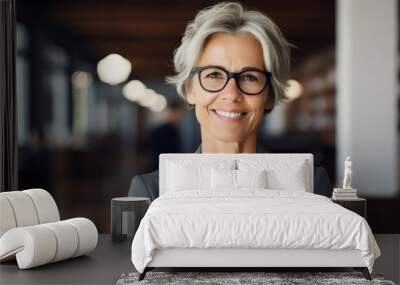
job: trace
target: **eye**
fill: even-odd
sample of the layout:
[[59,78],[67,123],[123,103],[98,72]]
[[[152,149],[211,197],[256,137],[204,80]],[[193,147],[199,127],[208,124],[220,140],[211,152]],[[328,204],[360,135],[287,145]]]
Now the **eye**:
[[224,78],[223,77],[223,76],[222,72],[218,71],[211,71],[213,72],[208,72],[205,74],[205,78],[218,79]]
[[263,74],[259,72],[255,71],[247,71],[249,72],[242,73],[240,76],[240,81],[248,82],[261,83],[263,82]]
[[251,74],[244,74],[240,76],[240,79],[244,81],[246,81],[257,82],[259,80],[255,75]]

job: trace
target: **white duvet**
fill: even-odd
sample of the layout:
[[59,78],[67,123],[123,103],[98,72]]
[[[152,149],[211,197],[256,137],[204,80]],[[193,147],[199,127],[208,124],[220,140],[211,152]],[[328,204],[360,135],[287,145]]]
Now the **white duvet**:
[[380,252],[369,226],[364,218],[334,203],[324,196],[298,191],[285,191],[258,189],[249,189],[231,192],[220,192],[218,196],[205,194],[199,195],[197,191],[172,192],[162,195],[153,202],[141,222],[132,244],[132,261],[136,269],[141,273],[152,258],[155,249],[176,248],[264,248],[339,249],[359,249],[367,267],[372,272],[374,260],[380,256]]

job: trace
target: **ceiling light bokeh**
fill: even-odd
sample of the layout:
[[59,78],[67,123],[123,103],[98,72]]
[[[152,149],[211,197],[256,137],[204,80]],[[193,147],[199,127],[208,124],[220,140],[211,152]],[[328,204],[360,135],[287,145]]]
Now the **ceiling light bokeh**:
[[118,54],[114,53],[108,55],[99,61],[97,65],[97,70],[100,80],[104,82],[113,86],[123,82],[128,79],[132,69],[132,65],[129,60],[126,59]]
[[143,107],[147,108],[154,112],[159,112],[165,110],[166,106],[167,106],[167,102],[166,98],[162,95],[158,94],[157,92],[152,89],[147,88],[141,81],[137,80],[132,80],[125,84],[122,90],[123,96],[128,100],[136,103]]
[[122,90],[123,96],[127,99],[133,102],[136,102],[142,98],[145,94],[147,90],[146,86],[140,81],[138,80],[132,80],[127,83],[124,86]]
[[286,100],[289,101],[289,102],[294,100],[301,96],[303,92],[303,88],[301,84],[298,81],[294,80],[288,80],[287,83],[288,83],[288,87],[286,89],[285,94],[288,99]]
[[144,107],[149,107],[153,105],[157,100],[157,97],[158,95],[154,90],[150,89],[146,89],[146,90],[143,97],[138,100],[139,105],[143,106]]
[[88,90],[92,83],[92,76],[89,72],[83,71],[76,71],[72,74],[71,79],[71,80],[73,87],[79,90]]
[[154,105],[150,106],[150,110],[154,112],[160,112],[166,109],[167,105],[167,101],[164,96],[160,95],[158,95],[158,99],[157,101]]

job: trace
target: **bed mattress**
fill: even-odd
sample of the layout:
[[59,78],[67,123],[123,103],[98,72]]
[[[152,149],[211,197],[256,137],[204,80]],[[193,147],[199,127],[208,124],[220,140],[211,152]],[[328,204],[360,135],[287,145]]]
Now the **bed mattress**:
[[359,250],[366,266],[372,272],[374,260],[380,255],[380,251],[372,234],[370,227],[364,218],[334,203],[326,197],[306,192],[277,190],[255,189],[247,189],[229,193],[223,192],[219,195],[199,196],[198,191],[172,192],[163,194],[153,202],[141,222],[132,244],[132,261],[137,271],[142,272],[153,258],[156,250],[179,248],[180,249],[280,249],[306,249]]

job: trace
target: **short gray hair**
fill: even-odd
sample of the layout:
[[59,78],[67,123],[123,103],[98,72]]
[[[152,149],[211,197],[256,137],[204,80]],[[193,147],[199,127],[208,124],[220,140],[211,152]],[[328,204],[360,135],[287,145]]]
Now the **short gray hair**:
[[278,26],[269,18],[265,15],[257,11],[244,10],[241,4],[233,2],[223,2],[199,11],[194,20],[188,24],[180,45],[175,51],[174,56],[174,63],[176,75],[167,77],[167,82],[176,86],[178,94],[186,100],[187,94],[187,84],[190,77],[191,71],[199,57],[201,51],[207,39],[212,35],[219,32],[229,33],[242,32],[247,32],[251,34],[260,42],[263,51],[265,68],[272,73],[272,78],[271,82],[274,95],[274,105],[280,101],[286,99],[285,93],[290,67],[290,45],[283,36]]

